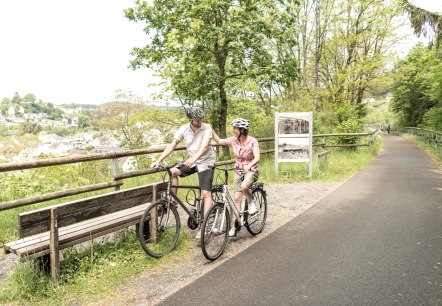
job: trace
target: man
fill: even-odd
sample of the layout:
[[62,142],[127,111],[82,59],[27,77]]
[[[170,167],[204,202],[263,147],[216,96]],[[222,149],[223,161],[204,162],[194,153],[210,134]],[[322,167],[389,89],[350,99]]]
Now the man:
[[[190,122],[180,127],[174,136],[174,140],[168,145],[157,160],[151,164],[151,168],[157,167],[165,158],[173,152],[180,141],[184,139],[189,157],[182,166],[171,168],[172,176],[171,180],[173,185],[178,185],[178,176],[184,177],[198,172],[199,186],[202,191],[204,202],[204,214],[205,216],[212,205],[212,200],[211,193],[213,177],[213,169],[215,162],[215,156],[211,146],[212,133],[212,129],[210,125],[203,122],[204,112],[198,107],[188,107],[184,109]],[[200,239],[201,233],[199,229],[195,238]]]

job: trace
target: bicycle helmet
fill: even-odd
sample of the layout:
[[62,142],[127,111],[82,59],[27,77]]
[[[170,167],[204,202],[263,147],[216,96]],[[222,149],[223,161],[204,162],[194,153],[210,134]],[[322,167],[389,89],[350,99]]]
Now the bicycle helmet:
[[234,120],[231,123],[232,126],[237,127],[241,129],[243,129],[248,130],[250,125],[248,120],[242,118],[238,118]]
[[201,120],[204,116],[204,112],[201,108],[192,106],[188,107],[185,107],[185,111],[188,118],[190,119],[201,118]]

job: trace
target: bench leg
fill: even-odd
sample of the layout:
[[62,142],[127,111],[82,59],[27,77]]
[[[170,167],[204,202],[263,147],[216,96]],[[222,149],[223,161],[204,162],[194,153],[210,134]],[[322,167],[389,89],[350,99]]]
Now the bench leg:
[[51,277],[54,281],[58,278],[59,274],[59,241],[58,230],[57,213],[57,209],[52,207],[51,212],[51,217],[50,240],[50,259]]

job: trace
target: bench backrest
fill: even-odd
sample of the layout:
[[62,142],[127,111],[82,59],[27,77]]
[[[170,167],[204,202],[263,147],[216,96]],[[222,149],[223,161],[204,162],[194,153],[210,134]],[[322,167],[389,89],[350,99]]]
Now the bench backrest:
[[51,216],[51,208],[57,207],[58,221],[58,227],[66,226],[97,217],[129,208],[139,205],[151,202],[153,198],[153,190],[156,189],[156,198],[159,198],[158,193],[167,189],[167,182],[161,182],[123,190],[69,202],[28,212],[19,214],[19,237],[22,238],[44,232],[50,230]]

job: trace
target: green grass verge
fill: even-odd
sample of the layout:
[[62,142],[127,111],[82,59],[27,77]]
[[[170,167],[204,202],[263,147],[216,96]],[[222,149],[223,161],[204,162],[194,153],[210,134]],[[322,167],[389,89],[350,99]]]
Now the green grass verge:
[[304,181],[341,181],[351,176],[356,173],[368,164],[378,153],[382,143],[382,138],[378,137],[370,147],[359,147],[354,149],[334,148],[328,149],[329,153],[326,161],[324,157],[319,158],[318,168],[316,165],[316,154],[313,154],[312,178],[308,176],[308,163],[280,163],[278,173],[276,173],[273,155],[271,159],[264,159],[260,164],[260,181],[270,184],[275,182],[286,183]]
[[145,270],[168,265],[176,256],[184,257],[189,253],[192,238],[185,232],[181,233],[179,241],[175,250],[160,259],[153,259],[143,251],[133,230],[125,230],[116,234],[112,241],[102,242],[94,242],[84,249],[73,248],[64,250],[60,268],[61,277],[58,282],[52,282],[38,264],[32,261],[26,261],[17,265],[0,290],[0,303],[16,302],[20,304],[47,305],[62,305],[74,303],[89,303],[104,299],[119,286],[125,283],[128,277],[141,273]]
[[437,162],[439,166],[442,166],[442,148],[440,145],[436,147],[433,143],[429,143],[424,139],[423,138],[408,134],[403,134],[403,136],[417,145],[422,149],[429,155]]
[[[117,234],[114,240],[103,243],[92,243],[90,247],[82,250],[75,248],[64,251],[61,263],[61,280],[57,283],[53,283],[38,266],[31,262],[20,263],[15,268],[8,280],[4,282],[0,291],[0,303],[15,302],[21,304],[26,304],[30,303],[39,305],[66,304],[73,302],[86,303],[104,299],[119,286],[125,283],[128,278],[145,270],[163,265],[167,266],[170,261],[177,256],[182,257],[189,253],[191,245],[191,239],[186,233],[182,233],[176,250],[159,260],[151,258],[143,251],[133,231],[128,230]],[[322,157],[316,169],[316,157],[313,161],[313,174],[311,179],[308,175],[308,163],[280,163],[279,172],[275,173],[273,154],[263,155],[260,164],[260,181],[266,184],[279,183],[287,183],[303,181],[340,181],[346,179],[367,165],[378,153],[383,140],[379,138],[369,147],[361,147],[354,150],[344,149],[331,149],[326,162]],[[10,210],[2,213],[0,223],[0,237],[10,237],[16,235],[16,230],[11,234],[5,235],[4,233],[10,231],[10,227],[16,228],[16,214],[24,209]],[[124,182],[126,188],[161,180],[159,175],[134,178]],[[197,185],[197,175],[179,180],[181,184],[192,185]],[[67,202],[65,199],[48,203],[39,204],[25,208],[28,210],[55,204],[54,202]],[[222,179],[215,173],[214,184],[221,183]],[[180,189],[180,197],[185,198],[185,191]],[[234,175],[230,175],[230,184]]]

